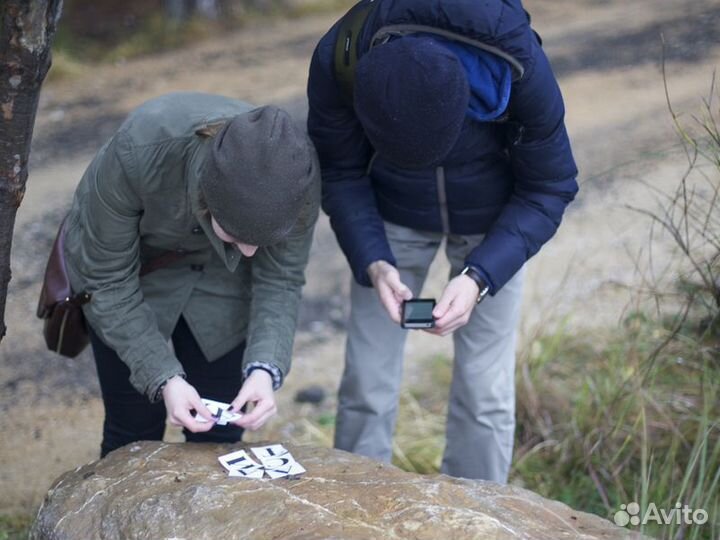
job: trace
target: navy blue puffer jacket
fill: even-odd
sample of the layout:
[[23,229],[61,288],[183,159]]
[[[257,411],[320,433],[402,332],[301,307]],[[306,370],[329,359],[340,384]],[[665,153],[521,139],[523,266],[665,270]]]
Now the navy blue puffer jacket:
[[370,14],[357,41],[359,58],[369,50],[371,38],[380,28],[397,24],[416,24],[442,29],[480,41],[512,56],[524,69],[523,75],[512,84],[508,122],[479,122],[467,117],[457,144],[437,170],[402,170],[379,158],[371,162],[374,152],[354,112],[334,78],[334,50],[339,22],[321,39],[313,55],[308,85],[309,110],[308,130],[319,154],[323,180],[323,207],[359,284],[370,286],[366,267],[377,259],[396,264],[384,232],[383,220],[420,230],[467,234],[485,233],[484,239],[468,256],[466,262],[480,269],[494,294],[555,234],[565,209],[577,193],[576,169],[565,127],[562,96],[550,66],[519,0],[374,0],[378,3]]

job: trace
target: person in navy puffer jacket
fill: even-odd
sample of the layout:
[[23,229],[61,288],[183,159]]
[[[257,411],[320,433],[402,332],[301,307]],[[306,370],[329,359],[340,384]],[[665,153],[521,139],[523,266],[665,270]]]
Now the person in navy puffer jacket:
[[516,329],[519,318],[524,265],[556,232],[564,211],[577,192],[576,169],[564,123],[564,102],[547,58],[519,0],[362,0],[319,41],[310,66],[308,131],[319,153],[323,182],[323,206],[354,275],[345,368],[340,388],[335,447],[388,461],[391,457],[406,332],[399,325],[402,302],[420,294],[431,261],[444,240],[452,275],[433,312],[436,327],[428,332],[454,336],[455,358],[448,411],[447,440],[441,471],[450,475],[506,482],[511,461],[514,431],[514,376]]

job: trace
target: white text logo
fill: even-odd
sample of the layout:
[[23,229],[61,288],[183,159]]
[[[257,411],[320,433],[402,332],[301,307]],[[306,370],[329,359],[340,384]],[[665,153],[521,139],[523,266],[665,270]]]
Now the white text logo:
[[622,504],[619,511],[614,514],[614,522],[619,526],[624,527],[630,525],[632,526],[645,525],[649,523],[654,523],[662,525],[704,525],[708,520],[708,514],[706,510],[702,509],[693,509],[687,505],[682,505],[680,502],[676,503],[675,507],[669,510],[662,508],[659,509],[655,503],[650,503],[644,513],[641,513],[640,505],[636,502],[632,502],[628,504]]

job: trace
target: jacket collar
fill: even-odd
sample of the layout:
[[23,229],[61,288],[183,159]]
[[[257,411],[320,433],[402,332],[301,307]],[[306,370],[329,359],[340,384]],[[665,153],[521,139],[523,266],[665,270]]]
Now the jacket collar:
[[235,272],[242,257],[241,253],[234,247],[220,240],[213,230],[209,213],[202,203],[202,197],[200,185],[200,181],[205,173],[207,161],[210,157],[212,138],[204,138],[198,136],[195,140],[194,148],[192,149],[186,170],[187,185],[192,214],[197,220],[212,246],[230,272]]

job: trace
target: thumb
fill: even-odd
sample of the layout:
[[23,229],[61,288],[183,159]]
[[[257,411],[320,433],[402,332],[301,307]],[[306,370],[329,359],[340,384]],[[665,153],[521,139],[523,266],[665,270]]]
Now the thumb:
[[241,388],[236,398],[232,401],[231,406],[233,412],[240,413],[242,409],[247,403],[251,395],[251,390],[252,389],[248,388],[247,379]]
[[432,314],[437,320],[443,317],[451,307],[453,298],[446,289],[433,310]]

